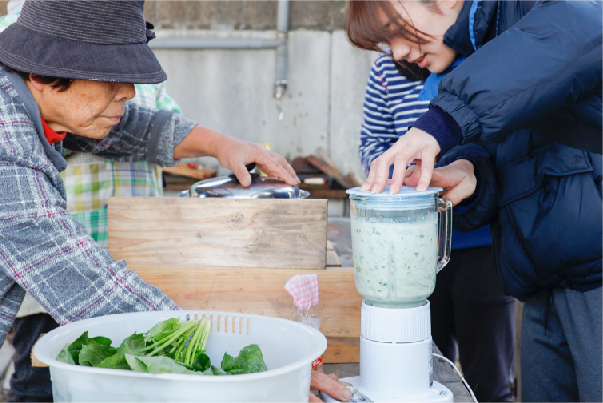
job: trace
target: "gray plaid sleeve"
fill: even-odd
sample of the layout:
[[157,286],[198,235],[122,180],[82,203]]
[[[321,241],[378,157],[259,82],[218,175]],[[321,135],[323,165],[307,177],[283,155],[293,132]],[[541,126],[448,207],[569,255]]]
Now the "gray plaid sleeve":
[[132,102],[127,102],[125,112],[119,125],[115,126],[106,137],[100,140],[95,140],[69,134],[63,142],[63,146],[70,150],[90,153],[117,161],[128,162],[147,161],[163,166],[169,166],[177,163],[173,156],[173,150],[190,132],[198,124],[194,121],[186,118],[173,112],[157,110],[140,106]]
[[[85,227],[68,214],[62,192],[62,183],[56,172],[56,178],[50,172],[4,161],[0,163],[0,283],[0,290],[4,295],[0,311],[0,334],[14,317],[23,297],[23,293],[13,289],[15,285],[30,293],[52,316],[60,325],[89,317],[137,311],[178,309],[175,303],[157,288],[148,284],[127,268],[125,261],[116,261],[86,233]],[[33,160],[32,167],[37,165]]]

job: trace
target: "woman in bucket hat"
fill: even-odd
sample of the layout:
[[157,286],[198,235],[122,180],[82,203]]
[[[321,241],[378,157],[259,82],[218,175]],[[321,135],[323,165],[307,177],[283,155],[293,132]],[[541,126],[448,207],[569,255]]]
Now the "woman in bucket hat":
[[[77,320],[109,314],[137,311],[179,309],[160,289],[146,283],[92,240],[83,226],[69,215],[66,209],[65,188],[59,173],[67,166],[61,154],[62,147],[123,161],[145,160],[162,165],[174,165],[178,159],[210,155],[216,157],[222,165],[233,170],[244,185],[251,183],[245,165],[254,161],[263,171],[292,185],[299,183],[296,175],[284,158],[258,145],[235,139],[199,126],[195,122],[170,112],[147,109],[126,101],[134,96],[134,84],[161,83],[167,76],[146,43],[155,36],[144,19],[142,10],[143,2],[123,1],[31,1],[27,0],[17,22],[0,34],[0,231],[0,340],[4,340],[27,290],[61,325]],[[318,379],[334,394],[340,396],[341,386],[325,376]]]

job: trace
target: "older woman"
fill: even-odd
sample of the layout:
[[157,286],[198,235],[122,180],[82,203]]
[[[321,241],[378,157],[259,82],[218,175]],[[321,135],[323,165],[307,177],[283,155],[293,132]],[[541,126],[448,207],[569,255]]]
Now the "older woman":
[[[174,165],[177,159],[210,155],[216,157],[222,165],[233,170],[243,185],[251,183],[245,165],[254,161],[262,171],[281,178],[291,185],[299,183],[295,173],[284,158],[258,145],[235,139],[199,126],[195,122],[170,112],[147,109],[125,101],[134,97],[134,83],[160,83],[167,77],[146,43],[155,36],[144,21],[141,2],[25,2],[19,19],[0,35],[0,196],[0,341],[4,339],[27,290],[61,325],[84,318],[133,311],[178,309],[174,302],[155,287],[149,285],[128,269],[123,261],[117,262],[91,239],[82,224],[71,218],[66,210],[65,189],[59,173],[67,166],[61,154],[61,147],[123,161],[148,161],[163,165]],[[343,388],[329,378],[314,375],[313,379],[336,396],[349,397],[341,394]]]

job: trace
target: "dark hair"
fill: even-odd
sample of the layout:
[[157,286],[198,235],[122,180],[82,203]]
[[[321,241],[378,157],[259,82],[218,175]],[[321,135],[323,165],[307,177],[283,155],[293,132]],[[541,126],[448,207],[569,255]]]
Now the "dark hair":
[[49,84],[54,89],[58,89],[59,92],[63,92],[67,90],[71,85],[73,81],[72,79],[56,77],[44,76],[38,75],[31,73],[24,72],[13,69],[0,62],[0,66],[7,72],[12,72],[17,74],[25,81],[29,81],[31,74],[31,79],[43,84]]
[[[355,46],[359,48],[389,54],[382,47],[383,44],[387,44],[393,39],[399,37],[405,38],[414,42],[420,45],[429,42],[431,36],[415,28],[412,21],[405,21],[396,10],[393,4],[389,1],[365,0],[349,0],[346,11],[345,24],[345,32],[350,42]],[[433,0],[422,0],[426,5],[433,8],[437,12],[441,12]],[[380,12],[384,13],[389,18],[389,22],[384,26],[380,20]],[[402,3],[399,4],[404,7]]]
[[411,80],[417,81],[419,80],[423,81],[427,79],[427,77],[432,73],[428,69],[424,68],[420,68],[417,64],[410,63],[404,60],[399,61],[395,61],[396,68],[400,74]]

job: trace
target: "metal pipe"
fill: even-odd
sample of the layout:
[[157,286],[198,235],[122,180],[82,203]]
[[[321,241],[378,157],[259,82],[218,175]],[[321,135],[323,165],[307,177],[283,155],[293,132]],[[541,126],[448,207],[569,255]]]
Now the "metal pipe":
[[[187,37],[181,38],[157,38],[149,42],[149,46],[154,49],[270,49],[279,48],[287,39],[278,39],[246,38],[209,38]],[[285,75],[286,78],[286,70]]]
[[289,13],[289,0],[278,0],[277,23],[277,34],[282,41],[276,49],[275,80],[274,97],[276,101],[276,105],[279,112],[279,120],[283,120],[284,116],[284,112],[281,105],[281,99],[286,92],[288,84],[287,78],[288,60],[287,56],[288,50],[288,35]]
[[279,0],[278,4],[277,27],[277,33],[282,42],[277,48],[276,61],[276,81],[284,81],[286,84],[287,78],[287,41],[289,17],[289,0]]

